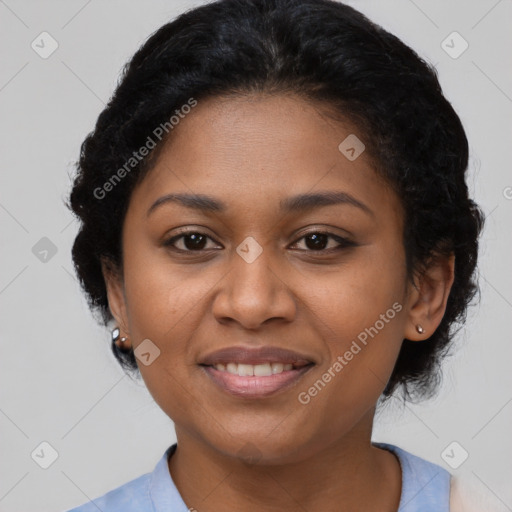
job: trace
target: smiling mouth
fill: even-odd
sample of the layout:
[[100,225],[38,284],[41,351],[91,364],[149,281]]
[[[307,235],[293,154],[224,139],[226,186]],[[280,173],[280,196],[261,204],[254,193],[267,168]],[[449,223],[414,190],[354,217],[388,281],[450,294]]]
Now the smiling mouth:
[[210,379],[218,388],[232,396],[247,399],[259,399],[269,397],[292,387],[316,364],[312,363],[284,363],[272,362],[256,364],[246,364],[231,362],[229,363],[219,363],[212,365],[200,365]]
[[293,351],[287,348],[270,345],[265,345],[257,347],[250,347],[246,345],[233,345],[202,356],[199,362],[199,367],[203,370],[203,374],[208,377],[210,383],[214,384],[216,389],[232,397],[247,399],[262,399],[291,389],[308,372],[316,365],[316,358],[310,354]]
[[248,364],[232,362],[225,364],[220,363],[210,366],[221,372],[226,372],[233,375],[237,375],[243,377],[251,376],[260,377],[265,377],[282,373],[286,371],[296,370],[303,367],[312,365],[313,363],[306,364],[304,363],[283,363],[277,362],[257,364]]

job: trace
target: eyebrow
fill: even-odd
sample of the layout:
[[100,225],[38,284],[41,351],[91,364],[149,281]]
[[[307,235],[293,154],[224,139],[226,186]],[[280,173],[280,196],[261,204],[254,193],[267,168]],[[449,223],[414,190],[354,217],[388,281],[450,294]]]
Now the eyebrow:
[[[291,196],[280,201],[280,211],[284,213],[296,213],[308,211],[316,208],[334,205],[344,204],[353,206],[360,209],[371,216],[375,216],[374,212],[366,205],[349,194],[341,191],[321,191],[314,193],[308,193]],[[186,207],[208,213],[221,213],[227,211],[227,205],[221,201],[213,197],[203,194],[181,193],[174,193],[165,195],[156,200],[147,211],[147,217],[156,209],[161,206],[168,203],[178,203]]]

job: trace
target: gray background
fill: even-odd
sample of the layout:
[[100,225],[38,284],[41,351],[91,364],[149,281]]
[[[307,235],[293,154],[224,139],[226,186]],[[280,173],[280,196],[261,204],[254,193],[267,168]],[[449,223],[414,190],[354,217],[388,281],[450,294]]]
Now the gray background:
[[[0,511],[58,511],[78,505],[152,469],[164,451],[175,439],[172,424],[151,398],[144,385],[125,376],[109,351],[109,333],[95,324],[73,274],[70,250],[78,226],[62,203],[70,189],[70,176],[82,142],[114,89],[121,67],[151,32],[183,10],[203,2],[180,1],[0,0],[0,29],[2,61],[0,72],[1,173],[0,194],[2,261],[0,268],[1,345],[0,374]],[[510,270],[512,201],[511,146],[512,76],[510,64],[512,0],[451,1],[441,0],[365,0],[348,2],[413,47],[423,57],[436,65],[445,94],[459,113],[470,141],[470,189],[488,217],[481,247],[481,304],[471,309],[465,327],[457,338],[459,349],[444,365],[444,383],[439,397],[421,405],[401,407],[391,404],[378,418],[373,439],[395,443],[458,474],[488,497],[487,510],[512,510],[511,481],[512,440],[509,434],[512,421],[511,349],[512,274]],[[455,440],[470,456],[458,469],[451,469],[442,457],[443,450]],[[470,44],[458,59],[448,55],[440,44],[455,30]],[[58,49],[45,60],[30,45],[45,30],[58,42]],[[42,261],[41,246],[35,246],[45,236],[57,249]],[[51,449],[38,447],[45,440],[59,455],[47,470],[40,467],[51,455]],[[450,454],[458,458],[462,453],[458,447]]]

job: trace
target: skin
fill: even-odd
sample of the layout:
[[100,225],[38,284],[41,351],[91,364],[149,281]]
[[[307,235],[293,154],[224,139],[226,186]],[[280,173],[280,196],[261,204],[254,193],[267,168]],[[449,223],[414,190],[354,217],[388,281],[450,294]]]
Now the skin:
[[[179,447],[169,461],[169,471],[187,506],[202,512],[225,510],[263,511],[397,511],[401,492],[401,469],[395,456],[370,444],[375,405],[391,374],[404,337],[419,342],[428,338],[441,322],[453,279],[454,258],[441,258],[413,283],[407,279],[402,234],[404,218],[399,198],[375,172],[368,151],[350,162],[337,148],[350,133],[365,139],[350,122],[334,122],[321,108],[292,95],[259,95],[204,99],[177,125],[153,168],[133,192],[123,227],[123,271],[116,274],[104,266],[110,309],[127,341],[135,348],[147,338],[160,349],[160,355],[148,366],[138,362],[141,374],[153,398],[174,423]],[[316,364],[294,386],[266,398],[251,400],[232,396],[212,383],[198,363],[208,353],[233,345],[283,347],[307,354]],[[298,394],[309,389],[350,346],[359,334],[376,322],[396,302],[403,307],[325,387],[305,405],[298,402]],[[372,214],[349,204],[330,205],[287,215],[279,212],[279,201],[294,194],[321,191],[343,191],[371,208]],[[146,214],[155,200],[172,192],[208,194],[226,203],[227,211],[203,213],[169,201]],[[181,254],[164,245],[182,227],[208,237],[198,252],[189,236],[175,241],[175,247],[190,252]],[[352,240],[357,246],[328,251],[341,245],[331,237],[317,250],[306,235],[325,231]],[[254,238],[264,251],[250,264],[235,251],[248,235]],[[425,329],[422,335],[416,331],[417,323]]]

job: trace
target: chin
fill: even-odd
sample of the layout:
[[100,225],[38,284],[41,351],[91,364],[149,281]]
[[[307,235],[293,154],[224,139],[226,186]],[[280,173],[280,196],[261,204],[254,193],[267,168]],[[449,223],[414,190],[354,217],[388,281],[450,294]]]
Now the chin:
[[288,431],[275,431],[269,435],[268,432],[272,432],[272,428],[264,431],[261,430],[249,432],[245,431],[220,440],[210,440],[209,443],[214,449],[226,456],[235,458],[244,463],[250,465],[260,466],[267,465],[280,465],[294,463],[304,458],[304,447],[310,444],[304,437],[303,431],[300,440]]

